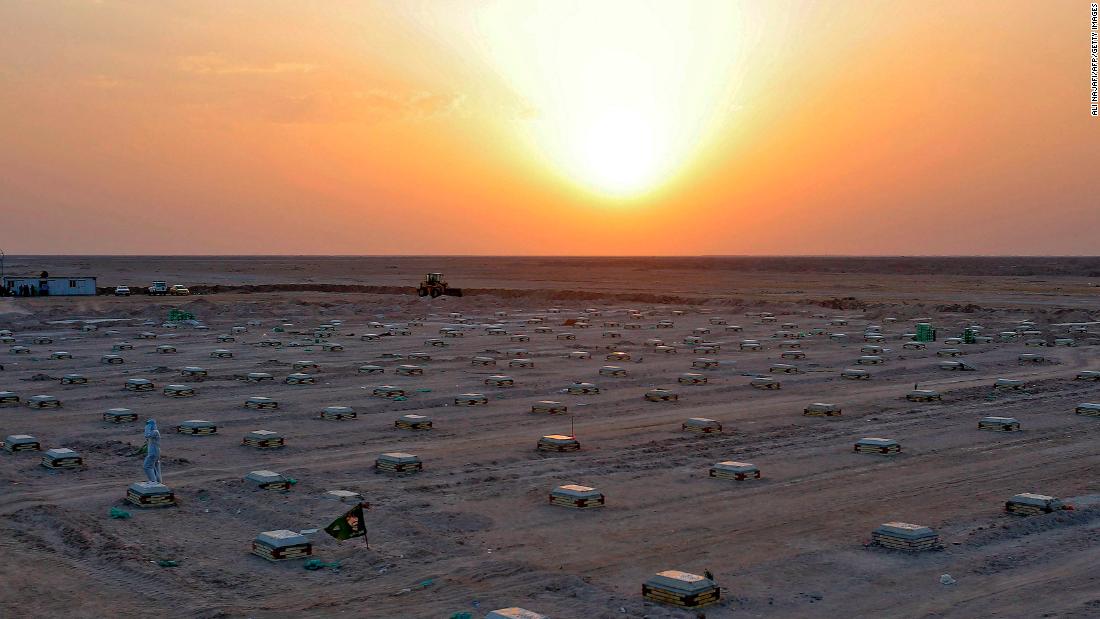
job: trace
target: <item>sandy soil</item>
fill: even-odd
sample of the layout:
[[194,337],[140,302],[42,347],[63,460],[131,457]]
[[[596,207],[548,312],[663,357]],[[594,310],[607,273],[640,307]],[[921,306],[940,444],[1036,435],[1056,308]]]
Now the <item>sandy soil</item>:
[[[85,456],[85,469],[57,473],[39,466],[38,454],[0,452],[0,607],[26,615],[260,617],[334,616],[443,618],[515,605],[562,618],[695,617],[691,613],[644,602],[641,582],[661,569],[711,570],[724,589],[722,604],[705,609],[706,617],[1094,617],[1100,615],[1100,449],[1100,420],[1072,414],[1078,402],[1100,401],[1100,383],[1072,380],[1079,369],[1100,369],[1098,325],[1074,347],[1026,348],[1022,342],[964,345],[965,357],[978,371],[961,373],[938,370],[937,343],[925,351],[902,350],[902,336],[922,316],[953,336],[965,325],[980,324],[990,336],[1032,318],[1049,341],[1066,331],[1059,323],[1100,319],[1093,277],[1084,272],[986,276],[919,272],[827,272],[700,268],[692,263],[507,261],[480,259],[334,259],[55,259],[26,263],[21,270],[98,274],[101,284],[140,284],[159,276],[190,285],[268,285],[275,289],[175,298],[0,299],[0,322],[31,355],[0,354],[0,390],[60,396],[62,410],[0,407],[0,436],[29,433],[49,447],[70,447]],[[360,491],[369,503],[370,546],[314,534],[315,555],[342,567],[310,572],[298,562],[270,563],[247,553],[251,540],[261,530],[321,528],[348,508],[322,496],[333,488]],[[139,510],[127,521],[107,517],[141,473],[141,459],[128,455],[142,443],[141,423],[106,425],[100,414],[124,406],[162,425],[165,480],[182,501],[178,508]],[[776,392],[751,389],[749,379],[780,360],[779,326],[745,314],[766,310],[800,326],[850,334],[846,345],[816,335],[799,340],[807,355]],[[408,286],[435,268],[475,295],[431,301],[408,295],[279,290],[281,284]],[[911,554],[864,546],[874,526],[894,519],[932,526],[945,542],[941,551]],[[1077,509],[1028,519],[1003,514],[1003,500],[1022,491],[1066,497]],[[596,486],[607,496],[606,508],[579,512],[546,505],[547,491],[565,482]],[[839,371],[855,365],[867,324],[883,326],[885,365],[869,367],[871,381],[842,380]],[[424,472],[398,479],[373,472],[377,454],[405,450],[423,458]],[[760,481],[732,482],[707,478],[709,465],[727,459],[753,462],[764,472]],[[346,349],[330,353],[301,335],[271,331],[284,321],[305,332],[333,318],[344,321],[332,340]],[[242,477],[254,469],[271,469],[299,480],[288,493],[254,490]],[[569,432],[572,424],[583,448],[579,453],[543,454],[533,449],[540,435]],[[397,377],[383,353],[430,352],[423,377]],[[891,458],[852,453],[852,443],[864,435],[896,438],[905,451]],[[261,427],[285,434],[287,447],[264,452],[239,445],[244,433]],[[702,355],[723,361],[702,386],[678,385],[675,379]],[[318,385],[292,386],[280,382],[301,358],[319,362]],[[413,322],[412,334],[361,342],[370,322]],[[160,327],[169,307],[192,310],[210,330]],[[979,432],[976,421],[984,415],[1014,416],[1024,425],[1020,433]],[[704,437],[679,431],[683,419],[702,416],[722,421],[724,434]],[[695,354],[681,342],[701,326],[723,347],[717,355]],[[166,431],[182,420],[216,420],[217,435],[193,438]],[[431,347],[452,311],[471,319],[465,336]],[[631,352],[625,379],[597,376],[610,350]],[[416,433],[393,428],[395,418],[410,411],[433,416],[435,429]],[[818,400],[844,405],[841,418],[805,418],[802,407]],[[917,404],[902,397],[915,383],[942,391],[943,403]],[[572,417],[531,414],[530,404],[545,398],[568,403]],[[341,422],[315,419],[322,406],[352,405],[360,418]],[[419,389],[400,403],[370,396],[380,383]],[[641,395],[655,385],[677,390],[679,403],[646,403]],[[277,397],[280,411],[253,411],[241,406],[251,394]],[[182,381],[198,387],[196,398],[168,399],[159,388]],[[98,362],[122,339],[134,344],[121,366]],[[602,393],[582,397],[561,393],[575,379],[596,382]],[[487,407],[454,407],[454,394],[486,392]],[[152,379],[158,391],[132,394],[121,387],[132,376]],[[679,345],[678,355],[655,355],[643,344],[651,337]],[[1026,378],[1022,393],[994,392],[997,377]],[[526,348],[534,369],[507,368],[512,348]],[[277,382],[254,386],[234,377],[252,371],[272,372]],[[226,345],[215,337],[251,320],[262,322]],[[482,382],[496,372],[515,376],[515,388],[497,389]],[[203,382],[184,381],[178,370],[193,364],[210,370]],[[498,321],[530,342],[485,333],[484,325]],[[57,378],[74,371],[88,375],[89,385],[61,386]],[[1049,359],[1042,365],[1019,365],[1017,354],[1040,351]],[[498,358],[497,368],[471,367],[470,358],[481,353]],[[562,325],[595,307],[588,330]],[[553,333],[536,333],[524,320],[541,315]],[[764,351],[739,352],[737,341],[761,339]],[[708,323],[716,316],[745,327],[741,334]],[[363,363],[386,366],[384,376],[359,375]],[[566,359],[568,350],[591,350],[592,360]],[[210,359],[214,348],[233,349],[234,359]],[[256,345],[270,336],[285,342],[279,349]],[[638,330],[602,326],[606,322],[641,324]],[[827,326],[832,316],[848,316],[848,326]],[[175,355],[153,352],[167,342],[179,348]],[[158,567],[157,559],[179,560],[178,568]],[[49,359],[58,350],[71,351],[73,359]],[[577,334],[576,342],[555,339],[566,330]],[[662,318],[675,321],[673,329],[655,329]],[[627,307],[646,313],[631,321]],[[100,330],[79,330],[90,319]],[[958,583],[940,585],[945,572]],[[53,344],[30,343],[45,334]]]

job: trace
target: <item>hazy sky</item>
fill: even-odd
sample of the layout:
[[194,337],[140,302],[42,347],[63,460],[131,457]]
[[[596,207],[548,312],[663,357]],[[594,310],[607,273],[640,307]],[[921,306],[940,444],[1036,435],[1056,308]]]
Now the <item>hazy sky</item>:
[[272,254],[1100,254],[1100,119],[1089,116],[1089,3],[1085,0],[661,2],[639,0],[463,1],[0,0],[0,248],[9,253]]

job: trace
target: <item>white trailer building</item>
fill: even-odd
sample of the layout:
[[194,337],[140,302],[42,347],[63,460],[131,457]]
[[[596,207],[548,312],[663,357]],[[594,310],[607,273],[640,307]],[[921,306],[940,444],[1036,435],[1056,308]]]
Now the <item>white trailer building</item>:
[[96,294],[96,278],[84,276],[76,277],[66,277],[4,276],[2,282],[4,289],[14,296],[91,296]]

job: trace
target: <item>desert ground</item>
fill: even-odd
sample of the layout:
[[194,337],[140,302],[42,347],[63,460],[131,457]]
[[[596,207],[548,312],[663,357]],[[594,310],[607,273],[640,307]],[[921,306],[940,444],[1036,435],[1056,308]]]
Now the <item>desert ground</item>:
[[[517,605],[556,619],[634,617],[1100,617],[1100,418],[1074,414],[1078,403],[1100,401],[1100,383],[1075,378],[1100,366],[1100,259],[977,259],[225,258],[8,257],[6,272],[97,276],[100,288],[147,286],[154,278],[190,286],[192,297],[0,298],[0,327],[13,333],[0,350],[0,391],[59,397],[62,409],[0,406],[0,436],[34,434],[45,449],[67,446],[84,457],[80,470],[48,471],[37,452],[0,453],[0,616],[128,617],[133,616],[443,618]],[[320,530],[310,536],[315,557],[340,566],[306,571],[301,560],[272,563],[248,553],[253,538],[262,531],[321,529],[351,506],[325,496],[331,490],[357,491],[368,503],[369,540],[336,541]],[[713,574],[722,591],[721,603],[691,612],[643,600],[640,587],[649,576],[670,569]],[[179,498],[177,507],[142,509],[124,502],[128,485],[144,478],[137,450],[148,417],[161,427],[164,481]],[[927,525],[939,533],[942,549],[912,553],[869,545],[872,529],[891,520]],[[607,497],[603,508],[578,511],[548,504],[547,493],[565,483],[595,487]],[[1074,509],[1027,517],[1004,513],[1005,500],[1024,491],[1060,497]],[[394,450],[419,455],[420,473],[397,476],[374,471],[376,457]],[[429,271],[442,271],[463,297],[418,298],[411,289]],[[710,466],[726,459],[756,464],[762,478],[736,482],[707,476]],[[288,491],[260,490],[243,477],[266,468],[298,480]],[[891,457],[852,452],[861,437],[895,438],[903,451]],[[258,428],[280,432],[287,446],[263,451],[240,444],[243,435]],[[535,451],[540,436],[573,432],[582,450],[563,453]],[[918,351],[902,347],[920,320],[935,324],[939,340]],[[316,385],[283,384],[299,360],[315,361]],[[975,371],[944,371],[937,350],[957,347]],[[190,418],[217,422],[214,436],[186,436],[172,430]],[[984,416],[1016,417],[1020,432],[981,431],[976,424]],[[719,434],[684,433],[680,424],[693,416],[720,421]],[[432,430],[404,431],[393,424],[403,414],[429,415]],[[840,417],[809,417],[802,410],[813,401],[839,404]],[[102,412],[119,406],[138,413],[137,423],[106,424]],[[969,326],[980,326],[989,343],[945,344]],[[317,419],[326,406],[353,406],[356,420]],[[248,410],[243,401],[256,394],[277,399],[279,410]],[[178,382],[197,388],[194,398],[166,398],[161,388]],[[911,402],[904,397],[915,386],[940,392],[943,401]],[[677,402],[649,402],[642,395],[657,386],[677,392]],[[532,414],[538,400],[560,400],[568,414]],[[856,365],[867,345],[881,345],[882,365]],[[127,378],[150,378],[157,389],[142,393],[122,389]],[[485,393],[485,406],[455,407],[456,394]],[[371,395],[380,384],[405,388],[404,401]],[[165,324],[173,307],[195,314],[196,323]],[[575,380],[595,383],[599,394],[566,394]],[[1020,391],[993,390],[998,377],[1024,380]],[[201,366],[210,374],[200,382],[180,376],[185,366]],[[779,391],[751,388],[759,375],[779,379]],[[500,373],[515,378],[513,387],[489,386],[484,379]],[[396,365],[421,365],[424,376],[396,376]],[[248,372],[269,372],[276,380],[256,384],[241,379]],[[720,346],[717,352],[696,353],[691,337]],[[842,379],[846,368],[867,369],[870,380]],[[707,377],[701,386],[677,382],[688,371]],[[84,374],[89,384],[60,385],[68,373]],[[774,363],[795,364],[798,374],[771,373]],[[601,376],[606,364],[626,369],[626,377]],[[701,356],[719,361],[717,369],[692,368]],[[331,335],[315,337],[316,327],[339,320]],[[805,359],[781,359],[793,341]],[[246,327],[231,343],[217,340],[236,326]],[[383,375],[359,374],[363,364],[381,365]],[[474,356],[493,356],[495,366],[472,366]],[[657,352],[650,339],[661,339],[676,352]],[[124,364],[101,364],[104,354],[120,354]],[[128,520],[109,517],[112,506],[132,513]],[[746,338],[760,341],[760,351],[739,349]],[[531,359],[532,368],[508,367],[514,358]],[[1027,352],[1045,356],[1041,363],[1020,363]],[[210,358],[218,347],[232,350],[233,358]],[[607,361],[611,352],[627,352],[630,360]],[[402,358],[413,352],[429,353],[430,361]]]

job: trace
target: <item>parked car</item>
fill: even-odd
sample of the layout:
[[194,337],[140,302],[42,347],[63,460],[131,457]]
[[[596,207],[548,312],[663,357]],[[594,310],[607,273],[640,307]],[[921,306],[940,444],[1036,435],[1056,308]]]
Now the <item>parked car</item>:
[[147,290],[149,295],[164,295],[168,293],[168,287],[167,282],[163,281],[154,281],[150,287]]
[[188,288],[179,284],[171,286],[169,293],[176,296],[186,296],[191,294]]
[[117,286],[114,291],[115,296],[130,296],[132,291],[126,286]]

